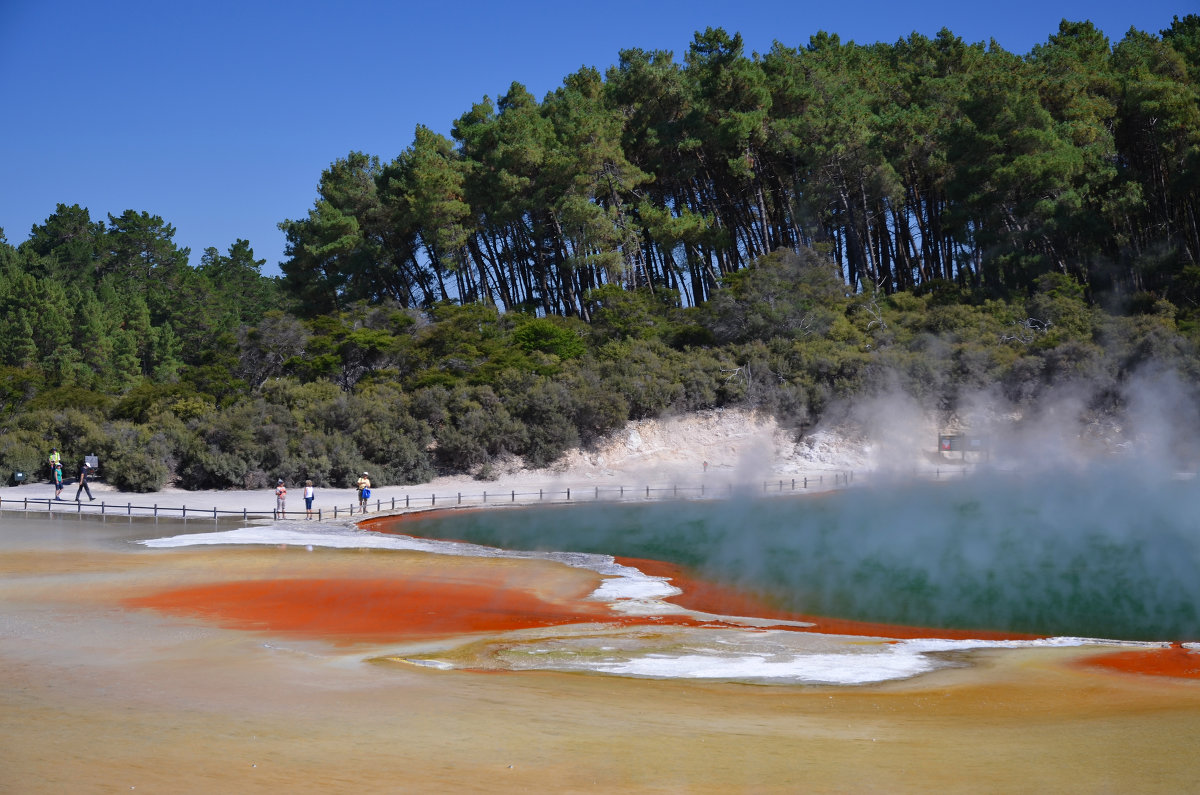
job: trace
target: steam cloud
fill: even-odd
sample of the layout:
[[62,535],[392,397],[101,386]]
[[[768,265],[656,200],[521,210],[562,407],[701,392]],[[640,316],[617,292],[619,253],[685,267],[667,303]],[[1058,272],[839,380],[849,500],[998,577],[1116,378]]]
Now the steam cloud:
[[[1193,391],[1170,372],[1158,371],[1134,379],[1117,394],[1064,387],[1034,410],[1017,410],[986,394],[964,401],[963,425],[989,439],[989,448],[964,476],[935,480],[927,476],[932,465],[952,467],[935,456],[936,427],[907,396],[858,403],[855,419],[868,438],[876,467],[864,485],[820,497],[756,499],[744,496],[725,501],[582,506],[431,519],[422,525],[423,534],[460,538],[512,549],[572,550],[661,559],[690,566],[705,576],[764,592],[797,612],[915,625],[1143,640],[1196,640],[1200,635],[1200,485],[1192,477],[1200,419]],[[756,476],[759,464],[751,461],[746,472]]]

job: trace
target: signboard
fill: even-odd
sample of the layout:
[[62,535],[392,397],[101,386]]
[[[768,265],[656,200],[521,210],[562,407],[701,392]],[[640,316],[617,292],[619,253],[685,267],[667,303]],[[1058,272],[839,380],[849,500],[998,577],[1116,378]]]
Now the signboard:
[[940,453],[959,452],[965,455],[965,452],[982,453],[987,451],[986,439],[980,436],[960,434],[940,434],[938,442],[938,449]]

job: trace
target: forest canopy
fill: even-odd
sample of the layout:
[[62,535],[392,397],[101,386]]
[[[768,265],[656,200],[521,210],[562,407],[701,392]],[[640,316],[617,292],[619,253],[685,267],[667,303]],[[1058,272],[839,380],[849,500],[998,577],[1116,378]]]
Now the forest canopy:
[[1200,280],[1200,17],[1188,14],[1157,35],[1131,30],[1115,44],[1088,22],[1067,22],[1025,56],[942,33],[862,46],[822,32],[799,48],[776,43],[767,54],[745,53],[741,37],[717,28],[698,33],[680,61],[669,51],[624,50],[606,71],[583,67],[539,101],[517,82],[495,101],[485,96],[453,122],[449,139],[422,125],[395,160],[353,151],[323,172],[308,216],[279,223],[287,241],[281,278],[265,276],[248,240],[205,250],[194,266],[166,220],[141,210],[94,220],[86,207],[61,204],[17,246],[0,241],[0,475],[17,469],[41,475],[50,445],[65,450],[67,462],[98,453],[105,477],[125,489],[256,487],[280,478],[346,486],[366,467],[383,483],[421,482],[439,472],[489,473],[504,456],[540,465],[633,419],[726,405],[771,412],[802,434],[839,400],[897,387],[947,416],[973,390],[990,389],[1020,407],[1066,381],[1089,381],[1089,411],[1119,411],[1119,383],[1152,360],[1197,383],[1195,347]]

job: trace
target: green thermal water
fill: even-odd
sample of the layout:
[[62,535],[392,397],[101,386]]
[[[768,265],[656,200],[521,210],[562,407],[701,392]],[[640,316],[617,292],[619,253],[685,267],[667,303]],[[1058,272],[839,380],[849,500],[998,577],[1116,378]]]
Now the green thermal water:
[[1166,479],[1155,483],[1093,472],[1024,479],[1004,475],[980,476],[951,485],[920,482],[894,483],[812,497],[631,504],[593,504],[438,515],[404,528],[428,537],[460,539],[507,549],[576,551],[655,559],[681,564],[710,579],[768,594],[779,606],[799,612],[863,620],[949,628],[1002,630],[1040,634],[1148,640],[1193,640],[1200,637],[1200,537],[1194,517],[1200,512],[1200,485]]

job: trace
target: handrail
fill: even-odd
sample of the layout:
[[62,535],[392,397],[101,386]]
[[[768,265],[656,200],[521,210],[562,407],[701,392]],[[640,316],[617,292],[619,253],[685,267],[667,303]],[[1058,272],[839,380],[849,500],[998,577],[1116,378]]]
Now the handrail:
[[[374,513],[435,508],[439,506],[557,503],[595,502],[603,499],[611,501],[644,501],[658,499],[718,499],[732,497],[736,493],[747,493],[744,488],[728,483],[716,488],[702,484],[696,485],[677,485],[632,487],[623,485],[597,486],[582,489],[567,487],[553,490],[519,491],[512,489],[500,492],[483,491],[475,494],[456,492],[449,496],[432,492],[427,496],[410,487],[403,495],[373,499]],[[223,517],[236,517],[246,521],[252,519],[304,519],[310,512],[303,508],[296,510],[209,509],[184,506],[136,505],[132,503],[87,502],[45,498],[5,498],[0,495],[0,514],[4,509],[53,513],[97,513],[103,516],[171,517],[218,520]],[[825,475],[812,477],[782,478],[762,482],[762,495],[789,493],[814,487],[826,488]],[[366,507],[356,504],[314,508],[311,512],[316,519],[351,517],[372,512],[370,501]],[[855,477],[855,472],[833,472],[833,488],[848,487]]]

